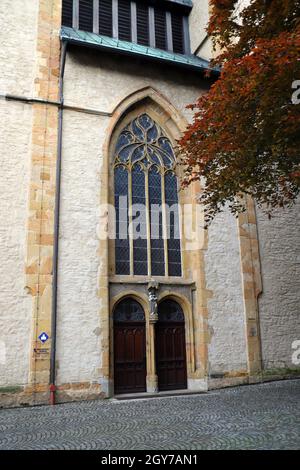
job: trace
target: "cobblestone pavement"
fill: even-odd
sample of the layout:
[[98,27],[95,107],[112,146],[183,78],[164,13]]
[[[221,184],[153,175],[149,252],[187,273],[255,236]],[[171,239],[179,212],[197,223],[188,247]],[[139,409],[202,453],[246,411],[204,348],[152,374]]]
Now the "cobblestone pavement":
[[57,405],[56,407],[44,406],[29,408],[0,410],[0,449],[127,449],[163,450],[228,449],[300,449],[300,380],[290,380],[212,391],[206,394],[122,401],[112,400],[94,401]]

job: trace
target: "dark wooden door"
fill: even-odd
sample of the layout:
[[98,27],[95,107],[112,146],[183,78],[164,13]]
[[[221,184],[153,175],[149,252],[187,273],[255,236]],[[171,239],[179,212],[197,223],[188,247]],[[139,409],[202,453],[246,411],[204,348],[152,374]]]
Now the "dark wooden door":
[[185,327],[183,313],[180,306],[176,302],[168,300],[161,305],[158,312],[159,320],[156,325],[156,363],[158,379],[158,386],[159,390],[170,390],[187,389],[186,356]]
[[115,312],[114,331],[114,388],[115,394],[146,392],[146,357],[144,313],[140,305],[131,299],[126,299]]

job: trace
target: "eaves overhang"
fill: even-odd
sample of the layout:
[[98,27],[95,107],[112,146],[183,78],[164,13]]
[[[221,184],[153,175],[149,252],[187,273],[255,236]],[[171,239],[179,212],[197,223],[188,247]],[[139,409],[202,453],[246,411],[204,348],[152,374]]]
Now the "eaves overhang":
[[219,71],[215,68],[211,68],[208,61],[197,56],[193,55],[187,55],[170,52],[117,39],[89,32],[83,31],[68,27],[63,26],[60,34],[61,40],[73,44],[80,46],[99,49],[104,51],[137,57],[172,65],[202,73],[210,70],[213,75],[218,75]]
[[184,13],[188,15],[193,7],[193,2],[190,0],[147,0],[148,5],[159,6],[157,7],[162,6],[163,8],[167,8],[172,10],[173,8],[177,8],[182,12],[186,12]]
[[180,4],[191,7],[192,9],[193,5],[193,2],[190,0],[167,0],[171,2]]
[[164,0],[168,2],[166,3],[172,2],[170,3],[175,3],[181,5],[191,8],[193,7],[193,2],[190,0]]

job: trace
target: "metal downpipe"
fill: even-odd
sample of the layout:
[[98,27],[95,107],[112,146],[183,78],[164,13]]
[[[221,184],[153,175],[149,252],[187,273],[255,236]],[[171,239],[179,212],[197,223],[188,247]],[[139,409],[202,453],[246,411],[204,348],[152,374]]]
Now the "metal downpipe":
[[58,127],[57,157],[56,170],[56,187],[55,200],[54,223],[54,235],[53,258],[52,289],[51,323],[51,343],[50,366],[50,404],[55,406],[55,400],[56,386],[55,382],[56,370],[56,345],[57,311],[57,292],[58,270],[59,233],[60,200],[61,180],[62,141],[63,119],[64,91],[64,74],[65,68],[67,47],[68,43],[64,40],[62,44],[60,70],[59,85],[59,104]]

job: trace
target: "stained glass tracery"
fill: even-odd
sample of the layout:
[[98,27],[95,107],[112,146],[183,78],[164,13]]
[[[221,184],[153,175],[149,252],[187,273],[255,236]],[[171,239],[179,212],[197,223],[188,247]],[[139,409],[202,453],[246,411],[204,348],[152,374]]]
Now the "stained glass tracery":
[[129,322],[145,322],[145,316],[144,311],[142,307],[138,302],[131,298],[126,298],[119,303],[116,308],[114,312],[114,321],[118,323]]
[[165,169],[174,169],[175,165],[175,155],[170,140],[164,134],[160,126],[147,114],[142,114],[127,125],[118,138],[115,151],[115,164],[123,164],[132,165],[140,161],[145,167],[153,164]]
[[182,309],[180,305],[176,302],[172,300],[168,299],[161,302],[158,307],[158,321],[161,322],[177,322],[184,323],[184,314]]
[[[129,230],[127,229],[128,240],[122,239],[118,227],[116,233],[115,260],[116,274],[123,274],[165,276],[181,276],[181,242],[174,236],[178,231],[178,211],[177,178],[175,172],[175,155],[170,141],[161,128],[148,114],[145,113],[137,117],[122,130],[117,140],[115,148],[114,161],[116,224],[127,222],[132,228],[131,236],[132,240],[129,239]],[[119,197],[128,195],[128,208],[139,207],[138,214],[132,212],[131,217],[121,215],[119,208]],[[171,220],[164,220],[162,209],[162,204],[175,205],[175,211]],[[164,234],[168,233],[171,237],[165,243]],[[137,233],[142,235],[136,239]]]

